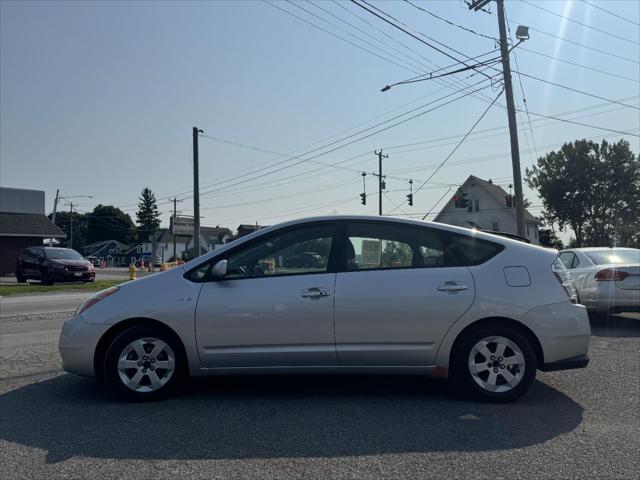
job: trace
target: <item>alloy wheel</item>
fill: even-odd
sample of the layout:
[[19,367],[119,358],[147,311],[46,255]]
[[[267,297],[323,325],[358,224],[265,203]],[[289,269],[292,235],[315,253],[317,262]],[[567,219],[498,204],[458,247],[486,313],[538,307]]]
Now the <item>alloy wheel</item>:
[[122,351],[118,359],[118,373],[121,381],[128,388],[137,392],[152,392],[161,388],[168,383],[175,371],[175,354],[167,343],[159,339],[150,337],[137,339],[128,344]]
[[507,392],[515,388],[523,378],[525,370],[525,358],[521,350],[516,343],[509,339],[501,336],[491,336],[479,340],[471,349],[468,360],[468,367],[472,377],[476,384],[486,391],[498,393]]

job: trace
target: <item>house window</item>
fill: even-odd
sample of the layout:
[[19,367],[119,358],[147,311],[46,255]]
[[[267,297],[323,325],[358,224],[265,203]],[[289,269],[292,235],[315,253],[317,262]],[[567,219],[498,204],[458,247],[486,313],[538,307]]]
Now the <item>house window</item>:
[[475,199],[477,200],[474,200],[474,211],[478,211],[480,210],[479,207],[479,199]]
[[498,232],[499,230],[499,222],[497,221],[492,221],[492,231]]

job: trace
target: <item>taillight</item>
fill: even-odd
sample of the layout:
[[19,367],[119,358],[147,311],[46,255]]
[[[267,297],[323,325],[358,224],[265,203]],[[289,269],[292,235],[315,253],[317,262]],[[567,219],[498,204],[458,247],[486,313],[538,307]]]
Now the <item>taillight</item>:
[[608,268],[599,271],[596,273],[595,278],[596,281],[622,281],[629,276],[628,272],[617,270],[614,268]]
[[577,304],[577,294],[572,282],[570,274],[558,256],[552,265],[552,270],[554,275],[561,285],[567,294],[571,303]]

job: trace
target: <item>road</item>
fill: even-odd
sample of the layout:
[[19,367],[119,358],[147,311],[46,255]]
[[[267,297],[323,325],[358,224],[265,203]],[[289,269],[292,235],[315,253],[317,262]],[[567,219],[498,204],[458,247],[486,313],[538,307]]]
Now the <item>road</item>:
[[4,297],[0,297],[0,317],[5,317],[17,315],[23,315],[53,312],[58,312],[73,311],[85,299],[95,292],[63,292],[61,293],[31,295],[23,295]]
[[117,402],[96,387],[95,381],[61,373],[56,344],[61,324],[70,312],[60,312],[0,318],[0,459],[3,480],[23,478],[143,479],[150,478],[356,478],[629,479],[638,477],[640,466],[637,448],[640,443],[640,316],[605,318],[594,329],[591,350],[592,362],[587,369],[563,372],[539,373],[531,391],[521,401],[507,405],[492,405],[466,401],[448,396],[445,383],[416,377],[232,377],[190,382],[175,398],[151,404],[129,404]]

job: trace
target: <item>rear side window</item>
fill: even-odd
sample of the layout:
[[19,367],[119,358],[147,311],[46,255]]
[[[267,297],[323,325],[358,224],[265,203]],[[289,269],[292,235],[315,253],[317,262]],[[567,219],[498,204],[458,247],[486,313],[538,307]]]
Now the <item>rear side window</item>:
[[451,234],[447,234],[448,238],[446,250],[451,261],[461,266],[472,266],[482,264],[495,256],[503,250],[504,246],[496,243],[470,236]]

